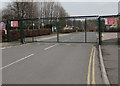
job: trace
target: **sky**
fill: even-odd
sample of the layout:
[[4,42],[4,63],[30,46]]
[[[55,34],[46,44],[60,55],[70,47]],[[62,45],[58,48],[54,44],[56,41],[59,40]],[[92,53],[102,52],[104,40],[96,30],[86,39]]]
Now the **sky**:
[[[120,0],[55,0],[53,1],[57,1],[61,2],[61,4],[68,14],[72,16],[75,15],[109,15],[118,14],[118,1],[120,1]],[[9,2],[12,0],[0,0],[3,2]],[[2,3],[2,7],[4,7],[7,5],[3,4]],[[40,0],[38,1],[42,1],[44,0]],[[34,0],[36,1],[38,0]],[[49,1],[51,0],[47,0]]]
[[118,7],[118,13],[120,13],[120,2],[119,0]]
[[118,2],[61,2],[61,4],[67,12],[71,15],[107,15],[110,14],[108,15],[118,14]]
[[[51,2],[49,1],[53,1],[66,2],[119,2],[120,0],[47,0],[47,1]],[[0,1],[4,2],[8,2],[13,1],[15,0],[0,0]],[[40,1],[45,1],[43,0],[32,0],[37,2]],[[29,0],[22,0],[25,1],[31,1]]]

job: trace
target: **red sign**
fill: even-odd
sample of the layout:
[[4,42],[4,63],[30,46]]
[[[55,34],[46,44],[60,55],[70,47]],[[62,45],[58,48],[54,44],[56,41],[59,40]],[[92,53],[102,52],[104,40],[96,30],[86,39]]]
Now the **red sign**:
[[18,27],[18,21],[11,21],[11,27]]
[[116,24],[116,19],[114,18],[107,18],[107,24]]

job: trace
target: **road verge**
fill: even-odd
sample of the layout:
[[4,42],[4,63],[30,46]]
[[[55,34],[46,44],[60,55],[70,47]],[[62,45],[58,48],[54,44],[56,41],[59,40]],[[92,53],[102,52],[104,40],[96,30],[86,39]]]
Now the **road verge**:
[[102,75],[103,80],[106,85],[109,86],[110,86],[110,82],[108,78],[107,74],[104,63],[103,58],[101,47],[99,44],[99,54],[100,64]]

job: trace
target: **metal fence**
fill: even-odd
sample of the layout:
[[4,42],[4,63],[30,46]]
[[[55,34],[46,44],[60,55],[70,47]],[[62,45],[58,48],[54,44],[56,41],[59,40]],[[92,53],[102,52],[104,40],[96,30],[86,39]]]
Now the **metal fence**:
[[[118,20],[120,17],[120,15],[110,15],[106,16],[100,16],[99,19],[99,44],[102,44],[104,42],[109,42],[109,43],[113,41],[114,43],[116,41],[117,43],[118,39],[118,36],[117,35],[119,31],[119,29],[118,25],[120,22]],[[106,30],[104,30],[104,28],[102,20],[106,19],[110,18],[108,19],[112,18],[110,19],[115,18],[115,20],[116,21],[111,21],[111,23],[115,22],[115,25],[117,26],[113,27],[112,26],[112,24],[108,24],[107,23],[106,28],[105,26]],[[107,24],[108,26],[109,28],[107,29]],[[111,27],[110,27],[110,26],[111,26]]]
[[[102,19],[104,18],[117,17],[120,15],[111,15],[107,16],[78,16],[66,17],[62,17],[56,18],[58,17],[42,18],[24,19],[8,20],[7,23],[7,33],[8,33],[7,37],[8,41],[10,41],[14,39],[20,40],[21,43],[34,42],[39,42],[56,43],[97,43],[101,44],[102,42]],[[14,22],[12,21],[16,21],[18,22],[18,26],[15,26],[11,27],[11,22]]]

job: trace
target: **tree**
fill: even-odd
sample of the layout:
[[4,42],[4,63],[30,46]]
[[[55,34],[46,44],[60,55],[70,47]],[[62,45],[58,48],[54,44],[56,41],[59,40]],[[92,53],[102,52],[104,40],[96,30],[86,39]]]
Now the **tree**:
[[[50,24],[54,24],[56,21],[53,19],[51,18],[55,17],[62,17],[69,16],[67,12],[65,10],[61,5],[59,2],[55,2],[51,0],[52,1],[48,2],[45,0],[44,2],[40,2],[38,6],[38,11],[39,9],[38,13],[40,18],[42,17],[43,18],[48,18],[48,17],[51,19],[47,20],[44,20],[40,21],[45,23],[43,24],[48,24],[49,23]],[[61,20],[59,20],[60,27],[61,25],[62,27],[65,26],[65,19]]]
[[10,2],[6,9],[3,10],[2,18],[5,19],[14,19],[27,18],[34,18],[38,16],[38,14],[37,10],[38,12],[37,7],[37,3],[35,2],[12,2],[11,4]]
[[[33,0],[30,1],[32,2],[23,2],[23,0],[16,0],[16,2],[9,3],[7,7],[5,7],[7,8],[3,10],[3,14],[2,17],[5,22],[8,19],[15,19],[30,18],[46,18],[48,17],[52,19],[47,20],[43,20],[39,21],[39,25],[37,21],[36,24],[37,26],[38,24],[40,28],[40,22],[44,22],[45,26],[47,24],[55,24],[56,20],[53,20],[52,17],[62,17],[69,16],[67,12],[65,10],[61,5],[60,2],[55,2],[51,0],[51,2],[47,2],[47,0],[45,0],[42,2],[33,2]],[[65,19],[63,20],[59,20],[59,22],[63,28],[65,25]],[[32,23],[33,22],[29,22],[27,23],[27,21],[25,21],[26,23],[23,24],[25,24],[31,24],[27,26],[30,26]]]

